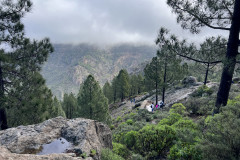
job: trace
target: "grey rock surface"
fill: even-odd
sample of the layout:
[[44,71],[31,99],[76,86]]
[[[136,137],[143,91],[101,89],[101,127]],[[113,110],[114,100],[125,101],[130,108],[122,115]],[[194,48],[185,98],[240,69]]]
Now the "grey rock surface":
[[[90,156],[91,150],[95,150],[97,154],[91,158],[96,159],[100,159],[100,153],[102,148],[112,148],[112,142],[111,131],[108,126],[102,123],[93,120],[80,118],[74,119],[69,120],[62,117],[55,117],[57,118],[50,119],[39,124],[26,126],[21,126],[14,128],[10,128],[6,130],[0,131],[0,147],[5,147],[10,153],[23,154],[36,154],[41,150],[43,145],[51,142],[58,138],[62,137],[71,143],[72,143],[71,148],[68,149],[71,151],[80,151]],[[60,156],[65,155],[63,154],[59,154]]]
[[182,81],[182,84],[187,85],[194,85],[198,82],[197,81],[196,77],[191,76],[187,76],[189,77],[185,77]]

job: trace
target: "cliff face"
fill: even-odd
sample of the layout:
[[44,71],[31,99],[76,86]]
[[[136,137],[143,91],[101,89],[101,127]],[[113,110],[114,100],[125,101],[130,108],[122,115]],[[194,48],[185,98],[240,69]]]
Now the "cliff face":
[[[100,159],[100,152],[102,148],[112,148],[112,142],[111,131],[105,124],[92,120],[79,118],[70,120],[65,119],[61,117],[50,119],[39,124],[26,126],[20,126],[15,128],[11,128],[0,132],[0,159],[4,157],[11,155],[13,157],[19,156],[28,157],[36,157],[36,159],[40,159],[46,157],[53,159],[68,157],[67,159],[72,158],[73,160],[75,156],[84,153],[89,156],[90,159]],[[28,154],[43,154],[44,152],[48,154],[55,153],[58,149],[60,145],[56,146],[56,141],[60,140],[63,146],[69,143],[66,149],[69,154],[66,153],[62,154],[53,154],[49,157],[45,155],[25,155]],[[46,149],[48,145],[54,145],[49,149],[53,149],[53,151]],[[90,157],[92,151],[96,151],[96,153]],[[65,141],[61,140],[64,139]]]
[[111,81],[114,76],[122,69],[126,69],[130,72],[134,71],[140,64],[151,59],[152,57],[156,55],[156,51],[155,47],[151,46],[143,45],[133,45],[127,44],[109,47],[109,48],[102,49],[93,45],[85,44],[81,44],[76,46],[70,45],[59,45],[54,45],[55,51],[49,57],[48,61],[44,65],[42,71],[43,76],[46,80],[48,86],[52,91],[54,95],[61,99],[63,97],[63,93],[71,93],[69,92],[77,93],[81,84],[89,74],[92,74],[99,82],[102,86],[107,80]]

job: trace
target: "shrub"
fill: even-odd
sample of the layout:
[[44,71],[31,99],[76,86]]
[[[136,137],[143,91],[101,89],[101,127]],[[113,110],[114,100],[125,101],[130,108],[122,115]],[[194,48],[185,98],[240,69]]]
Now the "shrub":
[[114,153],[109,149],[102,149],[101,152],[101,160],[124,160],[122,157]]
[[114,143],[113,141],[113,153],[114,153],[126,159],[130,156],[130,152],[125,145],[118,143]]
[[213,90],[205,85],[201,85],[203,86],[200,86],[197,90],[192,93],[192,96],[195,97],[200,97],[204,95],[204,94],[211,95],[213,92]]
[[180,114],[176,113],[171,113],[168,117],[161,120],[158,124],[159,125],[172,125],[181,119],[182,119],[182,116]]
[[152,112],[150,112],[145,109],[140,109],[142,110],[139,110],[135,116],[134,115],[133,119],[136,123],[136,121],[142,121],[149,122],[153,119],[152,115],[153,116]]
[[180,103],[176,103],[174,104],[173,104],[170,110],[170,113],[177,113],[183,115],[185,113],[186,107],[182,105],[184,104]]
[[129,118],[132,118],[137,114],[132,112],[130,113],[129,114]]
[[240,95],[237,96],[231,100],[229,99],[227,103],[229,105],[231,105],[240,104]]
[[137,141],[135,146],[136,152],[137,152],[143,155],[147,155],[149,153],[154,151],[158,153],[159,155],[164,151],[170,147],[175,139],[176,139],[175,132],[170,126],[164,125],[159,126],[157,125],[148,125],[144,127],[138,132],[138,136]]
[[175,129],[177,138],[178,140],[179,141],[184,144],[192,145],[199,142],[199,138],[201,134],[200,135],[200,130],[199,130],[197,125],[191,120],[187,119],[182,119],[180,120],[171,126]]
[[187,111],[191,113],[191,114],[202,115],[207,115],[211,114],[212,111],[214,107],[213,108],[215,101],[216,100],[210,97],[202,97],[198,98],[194,97],[190,97],[192,98],[189,98],[187,102],[185,104]]
[[130,149],[132,149],[133,148],[135,144],[137,139],[138,133],[137,131],[129,131],[131,132],[127,132],[124,136],[124,144]]
[[170,152],[168,156],[168,159],[171,160],[202,160],[202,156],[201,151],[197,149],[195,145],[191,145],[183,143],[180,143],[173,145],[170,150]]
[[193,129],[197,129],[197,125],[191,120],[187,119],[179,119],[177,122],[172,125],[174,128],[186,128]]
[[146,125],[146,121],[145,123],[140,121],[141,122],[136,122],[132,125],[129,125],[125,122],[121,123],[117,128],[112,131],[113,135],[113,141],[116,142],[120,143],[124,143],[124,136],[127,132],[132,131],[130,130],[136,131],[140,130],[142,127]]
[[116,127],[114,125],[110,125],[110,129],[112,130]]
[[222,112],[211,117],[209,116],[205,121],[206,128],[207,128],[203,134],[203,137],[199,146],[199,148],[203,151],[203,155],[204,159],[218,160],[225,159],[237,160],[240,156],[240,133],[239,135],[240,127],[240,104],[238,103],[234,103],[233,105],[229,105],[225,107],[222,108]]
[[133,125],[133,123],[134,123],[132,119],[129,119],[125,122],[129,125]]
[[118,122],[122,121],[122,119],[119,115],[116,120]]
[[92,157],[96,155],[96,150],[92,149],[90,151],[90,156]]
[[85,152],[80,155],[80,158],[81,156],[84,160],[87,156],[87,154]]

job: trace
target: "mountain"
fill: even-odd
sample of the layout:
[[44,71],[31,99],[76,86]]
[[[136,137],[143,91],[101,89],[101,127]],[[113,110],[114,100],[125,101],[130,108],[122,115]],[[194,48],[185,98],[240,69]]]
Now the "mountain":
[[111,81],[116,74],[118,74],[119,70],[123,68],[128,70],[130,73],[135,71],[138,67],[145,62],[150,60],[156,53],[156,46],[142,45],[124,44],[108,47],[103,49],[94,45],[88,44],[71,45],[65,44],[54,44],[54,52],[49,56],[48,61],[44,64],[41,72],[43,76],[46,80],[47,85],[52,91],[54,95],[61,99],[62,99],[64,93],[68,93],[72,92],[76,94],[78,92],[80,85],[89,74],[92,74],[99,82],[102,86],[106,81]]

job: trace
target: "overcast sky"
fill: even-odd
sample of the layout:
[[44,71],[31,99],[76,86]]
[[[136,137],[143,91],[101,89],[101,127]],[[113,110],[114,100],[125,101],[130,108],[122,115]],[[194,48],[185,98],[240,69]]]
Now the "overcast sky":
[[76,44],[88,42],[89,43],[103,44],[126,43],[126,42],[154,44],[154,40],[156,39],[157,33],[160,27],[165,27],[171,30],[171,32],[177,35],[188,39],[192,41],[201,41],[207,36],[218,35],[223,34],[227,35],[227,32],[205,29],[198,35],[193,35],[187,31],[182,30],[179,24],[177,24],[175,16],[166,4],[165,0],[32,0],[33,6],[31,13],[27,13],[23,21],[27,36],[36,39],[41,39],[45,37],[49,37],[53,43],[72,43]]

